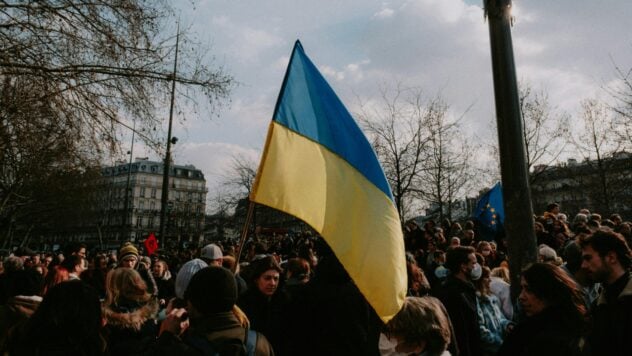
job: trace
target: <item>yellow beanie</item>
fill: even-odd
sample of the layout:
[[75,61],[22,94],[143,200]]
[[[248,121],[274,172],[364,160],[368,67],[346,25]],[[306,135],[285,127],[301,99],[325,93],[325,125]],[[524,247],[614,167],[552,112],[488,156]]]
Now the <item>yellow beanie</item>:
[[134,255],[138,261],[139,255],[137,248],[132,244],[130,243],[126,243],[120,250],[118,256],[119,261],[121,261],[127,256]]

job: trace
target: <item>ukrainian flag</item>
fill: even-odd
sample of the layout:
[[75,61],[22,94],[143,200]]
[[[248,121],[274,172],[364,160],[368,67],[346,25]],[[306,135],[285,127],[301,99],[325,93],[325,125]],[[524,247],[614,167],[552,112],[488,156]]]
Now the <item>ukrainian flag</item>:
[[400,310],[405,298],[407,281],[404,246],[400,221],[388,183],[371,146],[347,110],[315,66],[305,54],[299,40],[294,48],[270,126],[261,162],[251,195],[251,200],[285,212],[306,222],[325,239],[367,300],[385,323]]

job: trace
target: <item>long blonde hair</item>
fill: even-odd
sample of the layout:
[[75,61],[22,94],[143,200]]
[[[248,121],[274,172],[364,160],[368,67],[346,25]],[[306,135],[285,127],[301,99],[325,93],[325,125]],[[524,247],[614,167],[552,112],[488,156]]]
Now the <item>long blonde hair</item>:
[[113,305],[118,304],[123,299],[142,303],[146,302],[152,297],[147,291],[147,286],[145,282],[137,271],[131,268],[122,267],[110,271],[107,276],[106,283],[106,305]]

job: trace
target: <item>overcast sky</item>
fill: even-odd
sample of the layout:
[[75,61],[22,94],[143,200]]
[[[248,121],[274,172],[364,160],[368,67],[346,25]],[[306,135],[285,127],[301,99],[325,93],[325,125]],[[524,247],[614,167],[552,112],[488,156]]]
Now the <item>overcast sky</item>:
[[[239,154],[258,160],[291,50],[296,39],[300,39],[307,54],[319,68],[351,112],[357,109],[358,97],[368,100],[376,98],[379,84],[401,82],[407,85],[421,87],[430,97],[440,93],[455,114],[463,113],[471,106],[464,119],[467,130],[479,137],[489,137],[494,115],[494,108],[488,28],[484,18],[481,0],[418,0],[414,1],[330,0],[309,1],[295,0],[211,0],[203,1],[177,0],[175,5],[181,12],[181,22],[196,33],[202,42],[209,44],[216,64],[223,66],[239,84],[231,96],[232,103],[214,118],[204,115],[174,126],[174,135],[180,139],[174,150],[175,161],[180,164],[192,164],[205,171],[210,193],[228,168],[232,155]],[[514,0],[515,23],[512,30],[518,78],[549,92],[551,104],[577,117],[580,99],[604,95],[602,87],[615,79],[614,62],[625,68],[632,67],[632,33],[630,25],[632,2],[625,0],[588,1],[584,0]]]

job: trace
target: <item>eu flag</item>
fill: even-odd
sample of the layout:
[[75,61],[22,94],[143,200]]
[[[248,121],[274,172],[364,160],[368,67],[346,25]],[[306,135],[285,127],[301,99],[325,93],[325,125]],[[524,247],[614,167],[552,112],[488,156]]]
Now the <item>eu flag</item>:
[[491,189],[480,198],[475,209],[472,214],[472,218],[476,220],[481,228],[481,232],[485,235],[493,234],[494,235],[501,230],[502,230],[504,222],[504,212],[502,187],[499,181],[492,189]]

